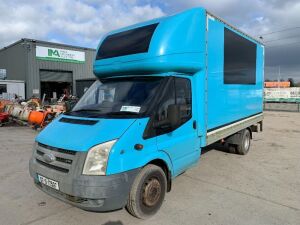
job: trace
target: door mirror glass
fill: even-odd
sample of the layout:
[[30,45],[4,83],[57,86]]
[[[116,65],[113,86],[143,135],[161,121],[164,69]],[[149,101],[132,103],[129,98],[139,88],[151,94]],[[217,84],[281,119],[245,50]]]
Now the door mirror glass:
[[167,116],[165,119],[158,121],[153,124],[153,127],[157,129],[170,130],[176,129],[180,124],[181,121],[180,116],[180,109],[179,105],[173,104],[172,105],[168,105],[167,110]]
[[167,116],[168,114],[167,120],[169,121],[170,125],[171,128],[173,129],[177,128],[180,124],[181,121],[180,116],[180,109],[179,105],[173,104],[171,105],[169,105],[167,110],[168,112]]

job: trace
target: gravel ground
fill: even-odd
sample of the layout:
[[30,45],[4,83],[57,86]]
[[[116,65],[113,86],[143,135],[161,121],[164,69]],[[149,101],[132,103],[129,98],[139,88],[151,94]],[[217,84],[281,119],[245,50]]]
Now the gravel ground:
[[190,225],[197,224],[220,225],[273,224],[283,225],[292,224],[296,225],[300,224],[300,113],[272,112],[266,112],[265,116],[263,133],[254,134],[251,149],[248,155],[244,156],[230,154],[212,147],[205,151],[200,160],[199,164],[174,180],[172,191],[166,195],[166,199],[159,213],[148,220],[139,220],[129,215],[125,209],[108,213],[94,213],[81,210],[50,197],[37,189],[34,185],[28,171],[28,161],[31,155],[33,141],[37,132],[26,127],[0,127],[0,224],[7,225],[25,224],[36,225],[69,224],[100,225],[123,225],[133,224],[137,225],[148,224],[163,225],[186,224]]

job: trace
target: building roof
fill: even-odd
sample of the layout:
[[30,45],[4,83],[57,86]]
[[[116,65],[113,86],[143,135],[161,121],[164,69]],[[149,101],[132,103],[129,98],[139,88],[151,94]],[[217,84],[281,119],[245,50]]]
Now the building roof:
[[22,39],[11,44],[0,49],[0,51],[5,50],[13,46],[23,42],[27,42],[36,43],[54,45],[63,47],[76,48],[74,49],[87,50],[96,51],[96,49],[84,47],[77,46],[71,45],[60,43],[51,42],[39,40],[34,39],[22,38]]

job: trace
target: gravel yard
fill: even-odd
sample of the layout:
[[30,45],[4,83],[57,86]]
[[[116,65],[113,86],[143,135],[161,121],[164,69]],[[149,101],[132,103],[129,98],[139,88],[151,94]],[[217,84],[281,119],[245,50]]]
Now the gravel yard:
[[276,224],[280,225],[295,224],[300,224],[300,113],[276,112],[266,112],[265,116],[263,133],[254,134],[250,151],[246,156],[231,154],[212,148],[205,150],[199,164],[174,180],[171,192],[166,195],[165,201],[158,214],[146,221],[137,219],[129,215],[125,209],[107,213],[92,213],[70,206],[43,193],[35,187],[28,171],[28,161],[31,156],[34,138],[37,132],[27,127],[0,127],[0,225],[15,225],[20,224],[33,225],[42,224],[46,225],[57,224],[111,225],[148,224],[163,225],[186,224],[190,225],[197,224],[219,225]]

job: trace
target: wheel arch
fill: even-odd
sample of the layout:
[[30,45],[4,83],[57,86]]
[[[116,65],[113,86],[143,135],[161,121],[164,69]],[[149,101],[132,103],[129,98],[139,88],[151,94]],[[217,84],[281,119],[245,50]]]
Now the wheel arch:
[[170,157],[167,152],[161,150],[153,153],[144,158],[143,162],[142,163],[142,167],[143,167],[149,164],[153,164],[158,166],[163,169],[164,173],[165,172],[168,184],[167,190],[168,192],[171,190],[171,186],[173,174],[173,166],[172,161]]
[[147,163],[146,165],[152,164],[157,166],[161,168],[164,172],[166,176],[167,180],[167,192],[170,192],[171,191],[172,181],[172,174],[169,167],[168,168],[168,164],[163,160],[158,158],[156,159],[154,159]]
[[246,129],[250,132],[250,137],[252,140],[252,132],[251,127],[247,127]]

